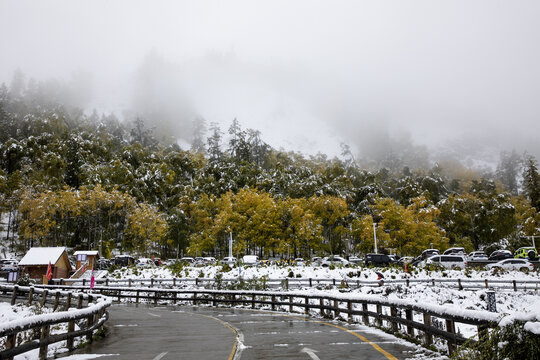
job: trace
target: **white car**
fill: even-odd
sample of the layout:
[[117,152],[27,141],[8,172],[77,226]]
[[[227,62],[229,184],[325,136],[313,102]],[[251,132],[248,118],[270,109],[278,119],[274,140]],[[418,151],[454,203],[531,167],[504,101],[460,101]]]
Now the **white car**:
[[296,266],[304,266],[305,268],[306,264],[306,261],[302,258],[296,258],[295,261]]
[[153,260],[149,258],[139,258],[138,260],[137,258],[136,265],[138,267],[154,267],[156,266]]
[[349,265],[349,261],[340,256],[334,255],[332,256],[326,257],[322,260],[321,265],[323,267],[327,267],[331,265],[331,264],[336,265],[348,266]]
[[237,259],[234,257],[225,257],[219,262],[224,265],[226,264],[230,266],[236,265],[237,263]]
[[464,256],[460,255],[435,255],[425,260],[425,264],[436,264],[449,269],[463,269],[467,266],[467,262]]
[[487,254],[483,251],[476,251],[469,253],[468,258],[470,260],[477,260],[481,261],[488,260],[488,258]]
[[242,261],[243,265],[248,266],[258,266],[260,263],[258,256],[254,255],[244,255]]
[[204,257],[203,259],[206,264],[214,264],[218,261],[213,257]]
[[496,268],[508,270],[530,271],[534,270],[534,265],[526,259],[519,259],[511,258],[500,261],[496,263],[489,264],[485,267],[488,269],[492,269]]
[[3,259],[1,260],[0,261],[0,271],[17,271],[18,269],[18,261],[14,259]]

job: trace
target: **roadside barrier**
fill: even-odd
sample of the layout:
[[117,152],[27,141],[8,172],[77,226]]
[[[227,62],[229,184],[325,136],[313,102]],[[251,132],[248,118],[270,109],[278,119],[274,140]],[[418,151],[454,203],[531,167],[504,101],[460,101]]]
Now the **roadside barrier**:
[[[39,359],[46,359],[49,345],[62,341],[67,341],[67,346],[70,351],[74,348],[74,339],[85,335],[87,341],[91,342],[94,331],[98,330],[108,319],[107,308],[112,304],[112,300],[101,295],[87,294],[82,292],[74,293],[72,289],[65,291],[58,289],[47,289],[35,287],[23,287],[15,285],[0,285],[0,296],[10,300],[11,306],[20,301],[30,305],[38,301],[42,306],[48,305],[53,307],[53,312],[14,320],[0,325],[0,339],[4,340],[4,346],[0,350],[0,359],[13,359],[14,356],[39,348]],[[51,334],[51,327],[61,324],[67,324],[67,331]],[[21,332],[31,332],[32,341],[22,343],[18,336]]]
[[[270,288],[279,288],[290,289],[306,287],[313,287],[330,285],[333,286],[341,286],[351,288],[358,288],[366,286],[370,286],[374,287],[395,284],[401,284],[407,287],[417,284],[423,284],[427,286],[439,286],[451,288],[456,288],[460,290],[490,289],[511,290],[515,291],[524,290],[540,290],[540,280],[530,280],[514,279],[510,280],[500,279],[475,279],[467,278],[461,279],[439,278],[413,279],[395,279],[363,280],[351,278],[279,278],[269,279],[265,279],[265,284]],[[95,279],[95,283],[106,286],[125,286],[129,287],[138,286],[170,286],[175,287],[183,285],[202,286],[217,288],[219,283],[224,284],[238,282],[240,278],[230,279],[200,278],[160,278],[138,279],[110,279]],[[90,284],[90,279],[53,279],[54,284],[60,285],[79,284],[85,286]],[[246,281],[250,279],[242,279],[240,280]]]

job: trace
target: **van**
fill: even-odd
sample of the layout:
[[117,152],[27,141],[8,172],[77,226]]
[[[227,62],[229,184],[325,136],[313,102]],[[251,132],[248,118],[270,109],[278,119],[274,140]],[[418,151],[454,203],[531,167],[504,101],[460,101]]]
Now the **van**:
[[426,260],[426,264],[436,264],[449,269],[463,269],[467,266],[467,262],[464,257],[465,256],[459,255],[438,255],[431,257]]
[[258,256],[254,255],[244,255],[242,261],[245,266],[257,266],[260,264]]

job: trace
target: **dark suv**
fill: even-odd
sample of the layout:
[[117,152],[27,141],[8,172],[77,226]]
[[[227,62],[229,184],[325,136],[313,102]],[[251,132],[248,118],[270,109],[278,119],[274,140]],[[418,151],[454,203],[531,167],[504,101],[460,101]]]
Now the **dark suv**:
[[489,260],[494,260],[498,261],[513,257],[511,252],[507,250],[496,250],[489,256]]
[[364,261],[365,265],[382,266],[387,266],[391,263],[393,262],[389,256],[384,254],[367,254]]

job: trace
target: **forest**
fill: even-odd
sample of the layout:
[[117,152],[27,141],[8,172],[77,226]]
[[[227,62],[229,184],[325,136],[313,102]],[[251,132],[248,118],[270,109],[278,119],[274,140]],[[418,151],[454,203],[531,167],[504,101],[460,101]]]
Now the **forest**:
[[502,152],[496,170],[491,172],[467,167],[457,161],[437,162],[421,167],[408,164],[404,154],[389,154],[385,162],[361,164],[346,144],[342,144],[342,157],[329,158],[323,154],[312,156],[270,147],[256,129],[244,129],[236,118],[226,130],[201,118],[193,118],[192,129],[186,129],[191,139],[190,148],[183,149],[171,138],[156,138],[151,119],[136,116],[121,120],[114,114],[100,114],[60,104],[40,83],[0,85],[0,214],[3,221],[3,247],[20,254],[33,246],[66,246],[73,249],[99,249],[105,257],[122,253],[173,258],[185,255],[227,256],[229,236],[234,239],[234,255],[255,254],[262,256],[309,256],[329,254],[365,254],[373,251],[375,230],[380,250],[404,255],[416,255],[429,246],[443,250],[454,245],[489,251],[500,248],[512,250],[531,244],[531,236],[538,235],[540,202],[540,177],[536,160],[532,155]]

